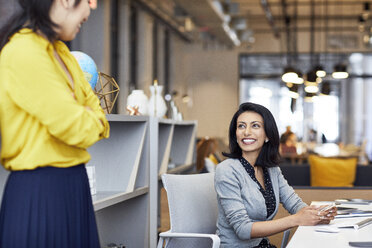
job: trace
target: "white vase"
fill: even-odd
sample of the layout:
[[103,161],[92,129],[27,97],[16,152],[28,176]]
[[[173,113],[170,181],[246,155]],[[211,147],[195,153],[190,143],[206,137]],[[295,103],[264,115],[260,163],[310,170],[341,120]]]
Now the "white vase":
[[154,86],[150,86],[151,97],[150,98],[148,106],[149,114],[151,116],[159,117],[163,117],[166,114],[167,108],[164,98],[163,99],[162,94],[163,86],[157,85],[152,85]]
[[143,90],[133,90],[131,94],[128,96],[127,101],[127,106],[135,107],[138,106],[138,110],[141,114],[142,115],[148,115],[148,99],[146,95],[144,94]]

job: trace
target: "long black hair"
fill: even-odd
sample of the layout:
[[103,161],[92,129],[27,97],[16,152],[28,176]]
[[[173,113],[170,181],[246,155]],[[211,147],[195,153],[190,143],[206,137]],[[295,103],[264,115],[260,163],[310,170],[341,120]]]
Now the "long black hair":
[[230,123],[229,132],[229,143],[230,153],[223,152],[223,155],[230,158],[240,158],[242,155],[242,151],[237,141],[236,132],[237,124],[237,120],[240,115],[245,112],[250,111],[254,112],[258,114],[263,118],[264,124],[264,128],[266,135],[269,140],[268,142],[265,142],[259,155],[255,163],[264,167],[273,167],[278,165],[280,160],[279,147],[279,134],[275,120],[271,112],[265,107],[261,105],[249,102],[240,104],[238,111],[234,115]]
[[[54,30],[59,26],[51,20],[49,15],[52,5],[55,0],[18,0],[19,9],[8,21],[0,30],[0,52],[2,49],[9,40],[10,37],[19,30],[24,27],[28,27],[34,31],[39,31],[47,37],[49,41],[53,42],[57,38],[57,34]],[[82,0],[75,0],[74,6],[76,7],[80,2]]]

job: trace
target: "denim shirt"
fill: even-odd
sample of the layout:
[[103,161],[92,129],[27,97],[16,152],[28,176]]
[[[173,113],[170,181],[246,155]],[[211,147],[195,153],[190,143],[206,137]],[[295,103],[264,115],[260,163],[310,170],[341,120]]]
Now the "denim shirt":
[[267,168],[271,179],[276,200],[276,205],[274,213],[267,217],[267,209],[265,204],[265,200],[259,189],[259,185],[250,177],[238,159],[226,159],[217,166],[215,177],[215,189],[217,193],[219,213],[217,224],[217,234],[221,240],[221,247],[245,247],[243,248],[256,246],[261,242],[262,238],[257,238],[251,239],[251,231],[253,223],[257,221],[263,221],[272,220],[275,216],[278,210],[279,202],[283,204],[283,206],[290,214],[294,214],[307,205],[301,200],[284,178],[279,167]]

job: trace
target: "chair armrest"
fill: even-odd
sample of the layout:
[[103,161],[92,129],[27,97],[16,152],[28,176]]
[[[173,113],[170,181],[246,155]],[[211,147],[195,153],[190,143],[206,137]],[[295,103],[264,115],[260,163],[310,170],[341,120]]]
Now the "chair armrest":
[[217,235],[213,234],[194,233],[176,233],[168,231],[167,232],[163,232],[159,234],[159,237],[164,238],[208,238],[212,239],[213,244],[212,248],[218,248],[220,245],[220,239]]

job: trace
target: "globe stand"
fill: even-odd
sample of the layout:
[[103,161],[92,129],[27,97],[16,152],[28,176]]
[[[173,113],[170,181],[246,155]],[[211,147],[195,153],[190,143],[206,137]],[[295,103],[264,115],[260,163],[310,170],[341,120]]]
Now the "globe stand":
[[110,114],[111,113],[115,103],[119,94],[120,89],[117,83],[114,78],[108,75],[101,72],[99,72],[99,84],[96,85],[95,90],[94,90],[100,101],[102,109],[108,114]]

